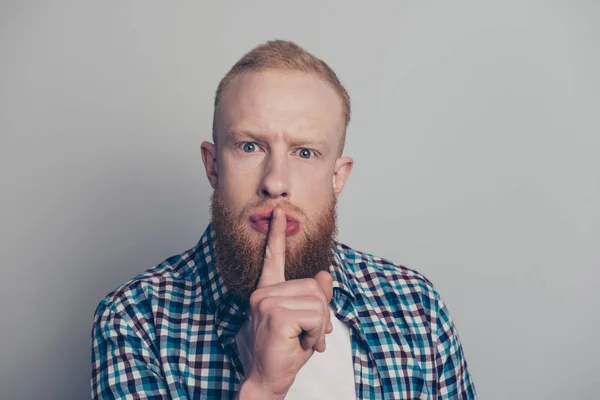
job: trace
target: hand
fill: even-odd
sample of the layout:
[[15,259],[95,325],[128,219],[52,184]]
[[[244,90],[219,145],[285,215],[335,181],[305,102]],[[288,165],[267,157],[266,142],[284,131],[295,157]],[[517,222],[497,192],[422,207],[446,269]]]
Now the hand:
[[252,330],[254,343],[252,367],[240,391],[240,398],[283,398],[289,389],[301,367],[305,364],[315,351],[322,352],[326,349],[325,335],[332,331],[328,306],[332,293],[332,277],[327,271],[321,271],[313,278],[285,281],[286,219],[282,209],[275,209],[271,221],[267,242],[263,267],[257,288],[250,297],[250,311],[252,318]]

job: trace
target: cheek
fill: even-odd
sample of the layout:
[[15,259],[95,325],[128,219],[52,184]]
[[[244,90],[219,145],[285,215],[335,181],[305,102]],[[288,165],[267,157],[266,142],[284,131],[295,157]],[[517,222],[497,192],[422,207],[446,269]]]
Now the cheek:
[[292,203],[302,208],[310,218],[313,218],[321,213],[324,207],[329,205],[333,195],[332,173],[322,173],[303,174],[296,177],[295,192],[293,196]]
[[294,160],[295,162],[290,162],[290,171],[297,182],[298,181],[303,182],[308,185],[308,184],[317,188],[322,188],[328,185],[332,187],[333,168],[324,162],[320,162],[312,164],[306,164],[302,161],[298,160]]
[[220,167],[219,178],[219,189],[225,197],[233,211],[239,212],[251,202],[253,201],[256,195],[256,189],[260,182],[260,169],[255,166],[228,160],[226,158]]

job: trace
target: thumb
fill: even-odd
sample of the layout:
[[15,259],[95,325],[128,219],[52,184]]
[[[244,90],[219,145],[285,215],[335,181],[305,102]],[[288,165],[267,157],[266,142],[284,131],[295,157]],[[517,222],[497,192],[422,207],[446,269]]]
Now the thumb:
[[320,271],[314,278],[319,284],[326,297],[328,304],[331,300],[333,292],[332,283],[332,277],[330,273],[326,271]]
[[[332,277],[329,272],[325,271],[320,271],[314,278],[317,282],[321,288],[327,300],[327,304],[329,304],[332,298],[333,291],[332,282]],[[329,322],[326,331],[327,334],[332,333],[333,327],[330,317],[331,318],[329,311],[327,309],[328,318]]]

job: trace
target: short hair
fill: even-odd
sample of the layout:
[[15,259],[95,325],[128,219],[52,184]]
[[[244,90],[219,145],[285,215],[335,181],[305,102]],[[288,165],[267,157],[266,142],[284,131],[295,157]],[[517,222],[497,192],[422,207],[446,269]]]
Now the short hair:
[[347,127],[350,121],[351,107],[349,95],[337,76],[327,63],[316,57],[292,41],[282,40],[272,40],[257,46],[246,54],[238,61],[233,66],[220,82],[217,88],[214,103],[212,134],[213,140],[216,144],[216,120],[218,108],[223,92],[231,81],[236,77],[248,71],[273,70],[288,70],[312,73],[327,83],[336,91],[342,102],[342,108],[344,123],[344,127],[341,140],[340,155],[344,147]]

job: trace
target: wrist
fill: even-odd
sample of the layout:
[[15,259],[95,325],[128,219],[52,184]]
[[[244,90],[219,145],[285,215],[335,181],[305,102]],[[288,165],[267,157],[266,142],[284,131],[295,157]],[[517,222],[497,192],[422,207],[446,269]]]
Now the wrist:
[[271,391],[264,385],[250,377],[243,382],[240,388],[237,399],[240,400],[283,400],[285,397],[285,393],[274,393]]

